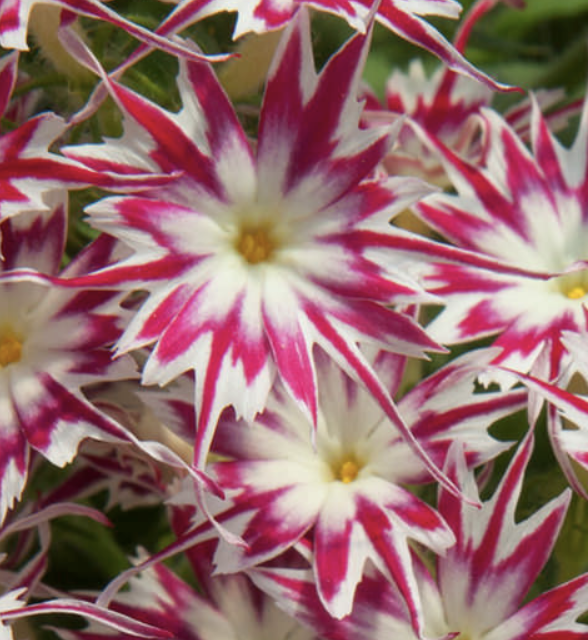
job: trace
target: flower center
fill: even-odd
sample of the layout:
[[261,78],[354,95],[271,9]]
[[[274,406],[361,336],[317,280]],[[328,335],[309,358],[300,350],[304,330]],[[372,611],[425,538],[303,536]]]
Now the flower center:
[[5,367],[13,363],[21,361],[22,351],[22,340],[10,330],[9,330],[0,335],[0,368]]
[[587,292],[582,286],[574,286],[564,294],[570,299],[579,299],[585,296]]
[[360,466],[357,461],[353,458],[346,458],[340,465],[336,474],[336,479],[344,483],[348,484],[352,482],[356,479],[358,474],[360,470]]
[[270,258],[275,248],[275,243],[267,229],[261,228],[250,230],[243,230],[236,242],[236,249],[249,264],[256,264],[266,261]]
[[570,300],[579,300],[585,297],[588,293],[588,270],[582,270],[554,278],[553,281],[556,290]]

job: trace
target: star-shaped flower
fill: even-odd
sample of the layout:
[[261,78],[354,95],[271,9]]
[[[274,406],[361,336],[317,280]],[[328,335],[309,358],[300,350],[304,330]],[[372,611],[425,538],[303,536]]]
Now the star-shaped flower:
[[270,74],[261,111],[257,145],[255,153],[209,65],[205,63],[182,63],[178,84],[184,107],[178,114],[168,112],[104,76],[126,116],[125,134],[120,140],[68,148],[65,153],[98,171],[127,173],[174,172],[183,174],[164,188],[145,190],[140,197],[124,195],[103,200],[88,208],[91,224],[123,240],[134,252],[130,258],[75,283],[143,289],[149,294],[117,345],[120,353],[156,343],[143,371],[143,382],[165,385],[185,371],[195,369],[198,424],[195,461],[202,469],[219,414],[229,404],[249,421],[262,409],[276,374],[312,425],[317,422],[317,388],[312,346],[317,343],[336,361],[371,390],[393,422],[438,478],[443,479],[400,418],[389,394],[357,346],[365,342],[392,351],[416,356],[437,347],[411,318],[391,309],[390,304],[427,299],[410,275],[410,261],[433,250],[433,244],[417,238],[405,245],[404,235],[387,224],[390,217],[431,190],[418,180],[390,178],[379,182],[370,175],[394,139],[390,129],[362,131],[358,126],[361,107],[356,98],[368,37],[356,34],[316,75],[306,12],[300,11],[282,40]]
[[[437,560],[437,575],[435,579],[419,559],[415,558],[415,570],[421,596],[422,614],[426,622],[422,638],[461,638],[471,640],[546,640],[550,638],[580,639],[587,637],[587,626],[576,621],[587,609],[588,573],[556,587],[525,604],[524,598],[550,555],[563,522],[570,496],[569,489],[523,521],[515,522],[515,513],[524,475],[532,450],[532,437],[527,437],[512,460],[492,498],[484,502],[481,509],[466,504],[441,490],[439,509],[455,534],[457,543]],[[358,588],[356,605],[351,615],[340,621],[327,618],[321,610],[309,570],[259,568],[249,572],[255,583],[278,600],[280,606],[327,638],[339,640],[376,640],[397,637],[415,640],[419,637],[411,627],[409,613],[397,589],[373,569]],[[477,494],[475,479],[455,455],[448,474],[469,492]]]
[[[541,377],[552,380],[558,378],[569,358],[561,338],[564,332],[579,332],[584,326],[584,308],[588,299],[588,233],[587,228],[588,194],[588,101],[575,142],[570,149],[563,148],[550,130],[536,103],[533,108],[531,130],[533,153],[529,151],[508,124],[496,113],[487,109],[482,110],[487,139],[486,161],[482,167],[475,166],[460,157],[434,136],[421,129],[421,136],[440,156],[457,194],[433,194],[414,208],[420,217],[454,244],[495,263],[486,267],[463,264],[436,263],[426,276],[427,288],[444,300],[445,308],[427,328],[440,343],[451,344],[497,335],[493,345],[503,349],[495,362],[522,372],[533,370]],[[513,380],[495,373],[498,379]]]
[[[229,531],[240,536],[247,546],[238,547],[221,540],[214,559],[219,572],[237,572],[270,560],[275,567],[284,563],[284,554],[306,537],[312,540],[314,552],[313,574],[321,601],[330,614],[339,618],[351,613],[356,586],[362,577],[364,565],[369,558],[395,581],[409,609],[412,623],[417,630],[422,624],[420,598],[412,566],[409,538],[440,553],[454,542],[450,530],[434,510],[405,487],[431,482],[431,475],[388,420],[379,405],[324,355],[316,357],[319,388],[319,422],[316,434],[312,434],[301,411],[279,385],[273,391],[266,410],[251,424],[243,424],[227,414],[222,416],[213,445],[214,462],[207,469],[226,492],[228,503],[219,504],[214,517]],[[468,465],[478,465],[498,455],[506,446],[487,435],[488,426],[494,421],[525,406],[525,392],[473,394],[474,380],[479,368],[479,356],[468,354],[443,368],[412,389],[399,403],[399,409],[407,424],[437,465],[442,466],[451,442],[461,441],[467,449]],[[400,357],[380,352],[375,364],[381,377],[387,379],[396,390]],[[207,522],[191,531],[195,541],[208,537],[211,524]]]
[[[123,322],[119,307],[120,295],[108,291],[94,292],[66,290],[23,281],[10,283],[0,282],[0,522],[25,486],[32,449],[37,451],[56,465],[62,466],[73,458],[81,440],[88,437],[111,440],[126,439],[124,430],[93,407],[83,396],[82,387],[93,383],[136,376],[134,362],[126,358],[113,362],[109,348],[119,336]],[[25,266],[50,274],[58,272],[65,241],[66,217],[64,202],[58,202],[49,213],[26,213],[4,221],[0,227],[3,260],[0,264],[2,276],[12,269]],[[116,256],[112,240],[104,237],[74,259],[63,273],[71,275],[106,264]]]

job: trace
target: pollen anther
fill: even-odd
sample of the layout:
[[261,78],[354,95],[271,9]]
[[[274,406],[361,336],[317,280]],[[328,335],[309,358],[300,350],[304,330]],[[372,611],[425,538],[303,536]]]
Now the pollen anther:
[[353,459],[348,459],[342,463],[339,469],[338,479],[343,482],[347,484],[353,482],[356,478],[359,472],[360,468],[358,464]]
[[20,361],[22,354],[22,343],[20,339],[11,332],[8,332],[0,337],[0,367],[5,367],[13,363]]
[[575,286],[567,291],[566,295],[569,299],[576,300],[582,298],[586,295],[587,291],[581,286]]
[[248,263],[255,264],[268,260],[274,249],[274,245],[267,231],[263,229],[259,229],[252,231],[244,231],[239,238],[236,247],[239,252]]

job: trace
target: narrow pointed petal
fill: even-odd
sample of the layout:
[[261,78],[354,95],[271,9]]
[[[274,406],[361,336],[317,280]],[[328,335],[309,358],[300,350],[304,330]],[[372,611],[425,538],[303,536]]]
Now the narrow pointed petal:
[[[476,633],[484,633],[515,613],[549,556],[554,545],[569,503],[570,494],[567,490],[524,521],[515,523],[515,512],[520,494],[525,470],[532,451],[533,439],[530,432],[515,455],[493,497],[478,510],[465,504],[458,504],[454,497],[442,490],[439,499],[439,509],[456,534],[457,542],[438,563],[440,588],[444,599],[449,625],[458,628],[465,622],[466,617],[474,621]],[[466,476],[463,466],[450,471],[451,477],[461,476],[470,493],[476,490],[471,475]],[[496,593],[509,594],[499,599],[490,597]]]

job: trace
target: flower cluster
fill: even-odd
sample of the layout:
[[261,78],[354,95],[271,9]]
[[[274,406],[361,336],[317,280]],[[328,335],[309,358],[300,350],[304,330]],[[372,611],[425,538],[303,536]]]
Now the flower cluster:
[[[74,0],[0,0],[0,577],[0,635],[10,640],[37,614],[72,613],[88,618],[88,627],[65,628],[57,617],[51,628],[63,640],[122,638],[356,640],[387,638],[497,640],[588,638],[587,509],[588,403],[582,396],[588,381],[588,102],[567,100],[563,89],[538,90],[501,112],[496,106],[517,87],[495,81],[463,57],[470,35],[487,13],[514,21],[525,12],[521,1],[475,0],[449,42],[428,17],[459,18],[457,0],[246,0],[144,0],[136,14],[133,3]],[[419,57],[406,72],[391,68],[383,99],[362,80],[377,38],[404,39],[438,56],[441,67],[430,76]],[[318,31],[336,23],[347,34],[317,71]],[[90,567],[82,584],[66,577],[77,552]],[[566,147],[557,136],[579,115],[574,141]],[[236,12],[232,38],[246,37],[235,50],[225,12]],[[76,530],[84,532],[84,544],[68,545]],[[82,516],[71,527],[61,516]]]

